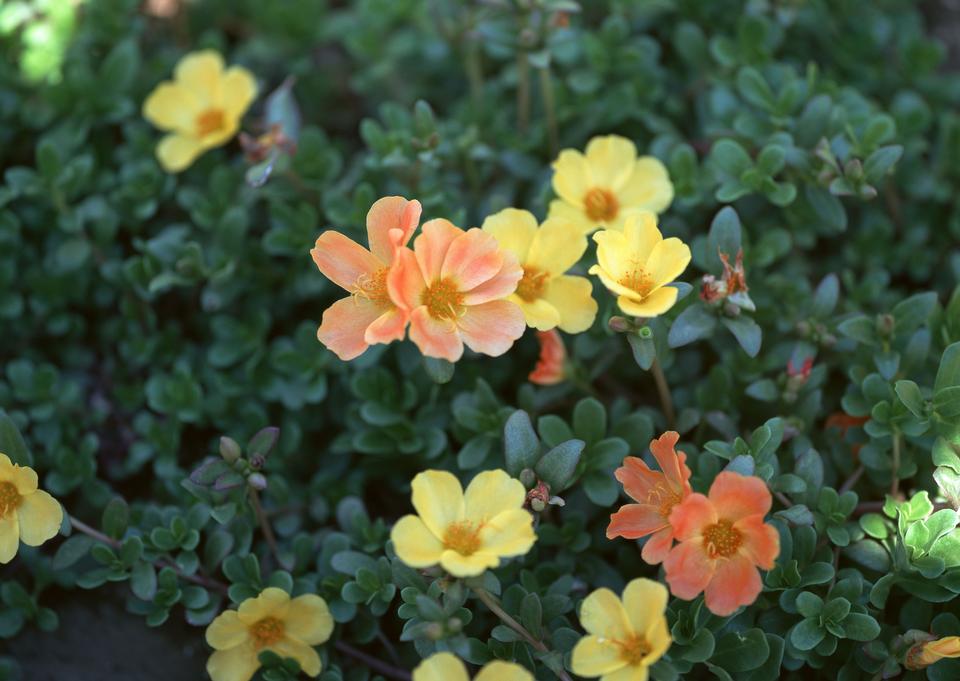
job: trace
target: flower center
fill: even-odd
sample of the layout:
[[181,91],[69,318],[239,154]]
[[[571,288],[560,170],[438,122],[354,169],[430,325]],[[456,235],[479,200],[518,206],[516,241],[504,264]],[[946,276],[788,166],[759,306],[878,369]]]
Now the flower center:
[[663,518],[668,518],[674,506],[680,503],[681,499],[681,495],[668,487],[663,482],[659,483],[648,492],[647,499],[648,504],[655,505],[659,505],[659,513]]
[[0,518],[5,517],[19,506],[22,498],[14,484],[10,482],[5,481],[0,483]]
[[468,521],[461,521],[450,524],[444,534],[443,543],[445,548],[452,550],[463,556],[470,556],[480,548],[479,527],[476,527]]
[[520,298],[526,302],[533,302],[541,297],[547,282],[548,272],[541,272],[534,268],[523,267],[523,276],[517,286],[516,293]]
[[223,129],[225,124],[225,119],[223,110],[212,108],[200,113],[195,120],[196,132],[200,138],[219,131]]
[[385,267],[376,271],[372,276],[366,273],[361,274],[358,278],[354,286],[353,295],[366,299],[382,307],[387,307],[392,306],[392,302],[389,296],[386,283],[386,280],[389,269]]
[[639,634],[633,634],[630,638],[617,642],[620,648],[620,658],[629,665],[634,666],[640,665],[653,649],[644,637]]
[[285,629],[283,622],[273,617],[267,617],[258,621],[250,627],[250,634],[254,640],[254,644],[255,648],[260,649],[273,645],[280,641],[284,637]]
[[717,523],[706,528],[703,532],[703,545],[710,558],[728,557],[736,553],[743,541],[742,534],[736,529],[732,527],[732,523],[728,520],[722,520]]
[[653,287],[653,280],[637,260],[631,261],[632,268],[623,275],[618,281],[619,284],[636,292],[642,296],[648,295]]
[[607,189],[596,187],[588,190],[583,199],[585,211],[588,217],[592,220],[598,222],[607,222],[613,220],[617,215],[619,211],[619,203],[615,195]]
[[421,304],[427,307],[430,316],[436,319],[451,319],[458,316],[459,308],[463,303],[463,295],[453,280],[445,277],[434,282],[421,293]]

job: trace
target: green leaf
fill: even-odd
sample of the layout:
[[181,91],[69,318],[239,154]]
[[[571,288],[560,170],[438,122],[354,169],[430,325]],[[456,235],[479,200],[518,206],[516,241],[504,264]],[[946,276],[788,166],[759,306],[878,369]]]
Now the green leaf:
[[769,645],[762,630],[756,628],[743,631],[726,633],[717,640],[714,653],[710,659],[711,663],[730,672],[739,672],[748,671],[760,667],[766,660],[769,653]]
[[704,306],[698,303],[694,303],[683,311],[672,323],[668,336],[668,345],[672,348],[680,347],[711,335],[716,326],[716,316],[706,310]]
[[504,426],[505,468],[512,477],[518,477],[521,471],[528,468],[533,468],[537,460],[540,450],[540,444],[531,422],[528,414],[522,410],[516,410],[507,420]]
[[634,332],[626,334],[634,359],[639,367],[645,371],[649,370],[656,358],[656,345],[653,337],[642,337]]
[[934,394],[944,389],[960,385],[960,342],[956,342],[948,346],[941,357],[934,385]]
[[573,439],[559,444],[544,455],[535,466],[535,470],[539,478],[548,484],[553,493],[558,493],[567,487],[571,482],[585,445],[581,440]]
[[126,531],[129,521],[129,508],[126,502],[120,497],[115,497],[108,503],[103,512],[101,526],[105,534],[114,539],[120,539]]
[[721,321],[734,336],[747,355],[754,358],[759,353],[762,341],[762,333],[761,329],[753,319],[746,316],[742,315],[734,318],[722,317]]
[[908,380],[898,380],[895,385],[895,391],[900,400],[914,416],[921,417],[924,415],[926,402],[923,398],[919,387],[915,382]]
[[94,542],[91,538],[85,535],[76,534],[68,538],[61,544],[53,558],[53,569],[59,571],[70,567],[87,555]]
[[857,641],[866,642],[874,639],[880,634],[880,626],[874,618],[866,614],[856,613],[850,613],[843,621],[843,628],[847,638]]
[[733,140],[724,138],[717,141],[713,146],[710,153],[711,160],[726,174],[733,177],[738,177],[745,171],[752,167],[753,163],[749,155],[740,144]]
[[599,401],[590,396],[579,401],[576,405],[573,412],[573,431],[577,438],[584,440],[586,444],[590,445],[602,439],[606,433],[607,425],[606,409]]
[[790,633],[790,642],[799,650],[804,651],[811,650],[819,644],[824,638],[826,633],[815,618],[811,617],[803,620],[794,627]]
[[870,318],[864,315],[859,315],[843,321],[837,327],[838,332],[847,337],[858,341],[867,345],[875,345],[877,333],[875,322]]
[[142,561],[134,565],[131,575],[131,589],[136,596],[141,599],[147,601],[152,601],[157,592],[157,577],[155,567],[150,562]]
[[872,184],[878,184],[883,178],[888,173],[901,157],[903,153],[903,147],[899,145],[883,146],[876,150],[868,156],[864,163],[863,170],[866,181]]
[[2,409],[0,409],[0,453],[6,454],[14,464],[18,464],[24,466],[33,466],[33,457],[17,427],[7,413]]
[[706,256],[709,270],[718,275],[723,272],[723,265],[718,253],[723,253],[733,260],[742,247],[741,238],[742,227],[739,215],[733,207],[727,206],[719,211],[712,220],[708,235]]
[[423,356],[423,363],[427,374],[434,383],[441,384],[448,383],[453,377],[455,369],[455,364],[443,359]]

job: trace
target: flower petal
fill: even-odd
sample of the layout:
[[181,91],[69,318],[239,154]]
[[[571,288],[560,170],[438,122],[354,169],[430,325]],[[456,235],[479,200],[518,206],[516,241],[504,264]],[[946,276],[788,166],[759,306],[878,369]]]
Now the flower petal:
[[282,657],[296,659],[305,675],[312,677],[318,676],[322,668],[321,660],[316,650],[310,645],[290,637],[285,637],[267,648]]
[[590,328],[595,320],[598,310],[598,305],[593,296],[593,283],[585,277],[568,275],[563,275],[552,279],[548,282],[542,299],[551,304],[560,315],[559,328],[568,333],[580,333]]
[[599,681],[647,681],[649,673],[648,668],[642,665],[627,665],[618,670],[603,676]]
[[654,471],[639,457],[628,456],[624,458],[623,465],[614,471],[614,476],[623,486],[628,496],[639,503],[648,503],[651,493],[663,487],[666,481],[664,474]]
[[474,351],[494,357],[502,355],[510,349],[515,341],[521,337],[526,327],[523,313],[518,306],[507,300],[497,300],[468,307],[465,312],[457,321],[464,343]]
[[627,614],[620,599],[614,592],[606,588],[600,588],[589,594],[584,600],[581,606],[579,617],[582,626],[588,633],[614,640],[624,640],[632,633]]
[[512,253],[521,264],[526,262],[528,252],[538,230],[537,220],[529,211],[512,208],[507,208],[487,217],[482,224],[482,230],[493,235],[496,239],[501,250]]
[[591,187],[591,179],[586,158],[579,150],[566,149],[561,151],[558,157],[552,165],[554,172],[552,179],[552,185],[555,192],[566,202],[578,208],[583,208],[583,197]]
[[413,671],[413,681],[470,681],[465,665],[454,655],[448,652],[440,652],[432,655],[421,662]]
[[441,269],[441,279],[452,278],[457,284],[460,291],[468,291],[488,281],[499,273],[504,263],[504,254],[500,249],[495,237],[477,228],[472,228],[452,241],[445,256]]
[[746,516],[735,523],[734,528],[741,532],[743,539],[743,546],[741,550],[756,564],[765,570],[772,570],[780,551],[780,535],[774,527],[765,523],[761,515]]
[[471,577],[481,575],[486,569],[497,567],[500,562],[499,556],[491,553],[478,552],[468,556],[464,556],[452,550],[445,550],[441,556],[440,563],[444,570],[455,577]]
[[464,494],[464,518],[476,524],[483,524],[502,512],[522,508],[526,497],[526,491],[522,483],[501,469],[482,471],[474,477],[468,485]]
[[436,538],[442,539],[449,525],[464,518],[464,496],[460,482],[451,472],[435,470],[427,470],[416,475],[412,482],[412,503],[421,519]]
[[663,163],[654,157],[645,156],[638,159],[634,166],[633,171],[616,193],[621,205],[627,207],[639,207],[659,214],[665,211],[672,202],[674,195],[674,189],[667,170]]
[[763,590],[759,572],[750,559],[742,555],[736,555],[726,560],[718,561],[715,572],[706,590],[705,601],[709,610],[719,616],[727,616],[735,612],[739,607],[752,604]]
[[678,541],[683,541],[701,534],[704,527],[716,523],[718,519],[718,514],[711,500],[699,493],[693,493],[687,497],[679,504],[673,507],[669,517],[669,521],[674,531],[675,536]]
[[166,81],[158,85],[149,95],[143,104],[142,113],[145,119],[159,129],[165,131],[175,131],[187,134],[194,133],[196,115],[201,112],[202,105],[190,91],[178,84],[170,81]]
[[540,355],[534,369],[527,378],[530,382],[540,385],[555,385],[565,380],[565,369],[566,351],[559,333],[553,330],[545,332],[537,332],[537,336],[540,346]]
[[[523,667],[518,664],[498,660],[494,660],[485,665],[476,676],[474,681],[535,681],[534,677]],[[455,681],[451,679],[448,681]]]
[[32,546],[38,546],[55,536],[59,532],[63,519],[63,510],[59,502],[46,492],[42,490],[38,490],[22,497],[21,503],[17,511],[20,529],[20,538],[23,543]]
[[654,291],[638,302],[635,298],[622,295],[617,298],[618,305],[624,313],[637,317],[655,317],[668,311],[676,303],[678,295],[678,289],[670,286],[665,286]]
[[638,578],[630,581],[625,588],[622,597],[623,604],[634,632],[644,634],[655,624],[657,620],[663,619],[669,595],[665,586],[658,582],[644,578]]
[[203,108],[212,103],[221,103],[221,78],[224,67],[223,57],[214,50],[203,50],[188,54],[180,60],[175,68],[174,77],[177,84],[190,91]]
[[425,306],[419,306],[413,310],[410,316],[410,338],[425,356],[445,359],[451,362],[457,362],[463,354],[463,341],[455,323],[450,320],[438,320],[431,317]]
[[667,431],[658,438],[651,441],[649,446],[652,453],[658,463],[666,478],[675,489],[683,489],[688,492],[690,491],[689,479],[692,473],[685,463],[686,459],[685,453],[676,451],[676,446],[679,440],[679,434],[674,431]]
[[673,546],[673,541],[674,537],[672,528],[668,526],[651,535],[644,545],[641,552],[641,556],[644,561],[651,565],[656,565],[662,563]]
[[616,135],[593,137],[586,147],[586,157],[591,179],[591,185],[606,188],[615,191],[622,187],[633,174],[637,156],[636,148],[633,142],[623,137]]
[[322,274],[334,283],[351,293],[355,291],[361,278],[372,277],[385,266],[369,251],[345,235],[334,230],[327,230],[318,237],[310,253],[316,265]]
[[10,562],[16,555],[19,547],[19,524],[16,511],[0,517],[0,564],[5,564]]
[[515,304],[521,309],[526,323],[529,327],[537,329],[541,331],[548,331],[557,327],[560,320],[560,314],[555,306],[543,299],[538,299],[531,301],[526,301],[515,295],[509,298],[509,301]]
[[317,339],[344,361],[352,360],[365,352],[369,345],[366,339],[367,330],[382,314],[382,309],[370,301],[359,297],[352,296],[338,300],[325,310],[317,334]]
[[156,152],[157,158],[164,170],[171,173],[178,173],[190,166],[193,162],[204,150],[199,140],[193,137],[179,134],[171,134],[162,138],[157,147]]
[[402,340],[405,334],[408,319],[408,315],[398,307],[393,307],[383,312],[367,327],[364,333],[364,341],[368,344],[388,344],[394,341]]
[[414,515],[406,515],[396,522],[391,532],[391,539],[398,557],[407,565],[414,568],[424,568],[439,564],[444,548],[440,538],[433,534],[420,518]]
[[645,269],[649,269],[648,261],[658,245],[663,241],[662,234],[657,226],[656,215],[650,212],[641,212],[625,218],[623,232],[632,266],[634,262],[640,262]]
[[616,537],[622,537],[628,539],[637,539],[652,534],[670,525],[659,511],[659,506],[643,504],[626,504],[610,516],[610,522],[606,531],[607,538],[612,539]]
[[559,276],[578,263],[588,246],[587,237],[572,222],[556,218],[547,219],[536,233],[530,246],[525,265],[554,276]]
[[572,651],[571,664],[572,671],[579,676],[595,677],[613,672],[625,667],[626,663],[621,656],[621,650],[616,642],[606,637],[594,635],[586,635],[579,640]]
[[453,241],[465,233],[446,219],[433,219],[425,223],[421,230],[421,234],[414,240],[414,250],[424,280],[429,284],[440,278],[443,264],[449,248]]
[[326,601],[321,597],[315,594],[304,594],[291,600],[284,622],[287,632],[301,641],[311,646],[322,644],[330,638],[334,625],[333,619]]
[[673,547],[663,562],[665,573],[665,578],[673,595],[684,600],[691,600],[703,591],[711,581],[715,568],[714,562],[708,559],[699,539],[694,539],[680,543]]
[[396,250],[395,257],[386,279],[388,293],[394,304],[408,312],[419,306],[422,294],[426,286],[416,257],[413,251],[406,247]]
[[8,481],[13,483],[17,491],[21,495],[31,494],[38,489],[38,478],[37,474],[31,467],[27,466],[17,465],[10,463],[10,459],[3,455],[3,457],[8,463],[4,466],[0,461],[0,481]]
[[207,672],[212,681],[249,681],[260,667],[257,653],[252,645],[243,645],[225,650],[216,650],[209,658],[206,667]]
[[512,253],[504,252],[503,263],[500,270],[493,277],[467,292],[463,296],[464,305],[473,306],[505,298],[514,292],[523,275],[523,270]]
[[532,528],[533,518],[531,514],[520,507],[498,513],[482,527],[479,534],[481,545],[480,553],[503,557],[511,557],[526,554],[536,541],[536,535]]
[[691,259],[691,252],[689,247],[679,239],[675,237],[671,237],[656,244],[653,248],[646,266],[647,272],[656,286],[663,286],[674,281],[685,270]]
[[242,602],[238,608],[238,617],[246,625],[251,625],[266,617],[271,616],[281,620],[285,617],[290,601],[290,596],[284,591],[276,587],[267,587],[257,597],[249,598]]
[[772,499],[769,489],[762,479],[754,476],[745,476],[733,472],[725,471],[718,474],[711,485],[708,496],[719,517],[734,522],[751,515],[765,516],[770,510],[772,505]]
[[[388,264],[393,262],[395,246],[405,246],[412,236],[419,222],[422,211],[420,201],[407,199],[401,196],[390,196],[379,199],[371,206],[366,218],[367,234],[371,252],[382,262]],[[396,240],[389,234],[392,229],[399,229],[400,233]]]
[[240,620],[236,610],[226,610],[216,617],[208,626],[205,633],[205,639],[209,646],[216,650],[227,650],[239,646],[248,640],[248,627]]
[[672,639],[668,630],[668,624],[665,617],[653,619],[650,627],[644,632],[648,643],[652,648],[644,660],[648,663],[652,663],[662,657],[670,647],[672,643]]
[[226,70],[221,81],[221,105],[229,118],[236,120],[241,119],[257,95],[257,87],[255,79],[251,72],[241,66],[233,66]]
[[560,199],[550,201],[548,213],[548,219],[560,219],[571,224],[583,234],[585,235],[589,234],[597,229],[599,225],[588,217],[584,211],[581,200],[575,206]]

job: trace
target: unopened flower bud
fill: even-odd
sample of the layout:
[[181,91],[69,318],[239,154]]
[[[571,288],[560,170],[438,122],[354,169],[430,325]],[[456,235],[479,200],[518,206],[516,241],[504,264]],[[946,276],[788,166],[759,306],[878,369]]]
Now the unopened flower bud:
[[268,483],[264,475],[260,473],[252,473],[247,478],[247,484],[254,489],[260,491],[266,489]]
[[453,617],[447,621],[447,631],[451,634],[456,634],[461,632],[463,627],[463,623],[461,619],[456,617]]
[[637,334],[641,339],[648,340],[652,339],[654,334],[652,329],[648,326],[643,326],[638,330]]
[[532,510],[539,513],[545,510],[547,503],[539,498],[535,498],[531,500],[530,505]]
[[630,331],[632,326],[629,320],[621,316],[614,316],[609,319],[608,324],[609,329],[616,333],[624,333]]
[[740,315],[741,311],[740,307],[733,303],[728,300],[724,303],[723,307],[723,311],[726,316],[731,317],[737,317]]
[[809,337],[812,331],[812,326],[809,321],[801,320],[796,325],[796,330],[799,335],[803,337]]
[[426,637],[431,640],[439,640],[444,638],[444,628],[439,622],[431,622],[424,630]]
[[526,467],[520,472],[519,479],[526,489],[530,489],[537,483],[537,477],[535,471]]
[[238,443],[228,436],[221,436],[219,443],[219,451],[222,458],[229,463],[233,463],[241,457],[242,452]]
[[895,318],[890,314],[882,314],[877,316],[876,323],[876,328],[879,334],[883,336],[890,336],[894,331],[896,324]]

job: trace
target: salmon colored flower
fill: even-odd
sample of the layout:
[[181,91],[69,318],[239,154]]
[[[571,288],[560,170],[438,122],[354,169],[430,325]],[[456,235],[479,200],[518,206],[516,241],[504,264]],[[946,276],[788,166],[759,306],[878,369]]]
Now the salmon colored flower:
[[464,492],[458,479],[450,472],[430,470],[419,473],[412,482],[412,503],[418,515],[408,515],[399,519],[392,529],[391,536],[397,556],[411,568],[424,568],[439,564],[454,577],[474,576],[500,564],[501,558],[525,555],[537,539],[532,527],[533,517],[523,509],[526,493],[524,485],[500,469],[480,473],[474,477]]
[[476,228],[465,231],[440,218],[426,222],[412,249],[400,249],[387,281],[391,300],[409,315],[410,337],[424,355],[455,362],[462,356],[464,344],[476,352],[493,356],[504,354],[522,334],[525,328],[523,313],[517,305],[505,299],[514,292],[523,274],[515,256],[500,249],[494,237]]
[[225,70],[222,56],[214,50],[205,50],[185,55],[176,66],[173,81],[163,81],[150,93],[143,106],[143,116],[158,129],[171,133],[163,138],[157,148],[157,157],[165,171],[176,173],[188,168],[198,156],[209,149],[223,145],[235,136],[239,128],[240,120],[256,97],[257,87],[252,74],[242,67],[234,66]]
[[39,546],[59,533],[63,518],[63,511],[59,503],[45,491],[38,489],[38,476],[32,468],[15,464],[4,454],[0,452],[0,564],[9,563],[16,555],[21,541],[28,546]]
[[609,589],[603,588],[593,591],[582,603],[579,616],[581,624],[588,634],[579,641],[573,649],[571,664],[574,674],[587,677],[602,677],[602,681],[647,681],[649,667],[664,655],[672,643],[665,614],[668,596],[666,588],[661,584],[650,579],[638,578],[628,583],[623,593],[622,601]]
[[539,228],[535,217],[528,211],[508,208],[486,218],[482,230],[495,236],[500,248],[515,255],[524,270],[515,292],[508,298],[522,309],[528,326],[544,331],[557,327],[568,333],[579,333],[589,328],[596,317],[598,306],[592,295],[593,285],[586,277],[568,275],[564,273],[576,264],[587,249],[587,238],[572,223],[559,219],[548,219]]
[[652,565],[662,562],[673,545],[674,532],[669,520],[672,509],[692,493],[689,481],[692,473],[686,464],[686,454],[675,449],[679,436],[677,432],[669,431],[650,442],[650,449],[663,472],[655,472],[639,457],[625,457],[622,466],[615,471],[615,477],[622,484],[627,495],[638,503],[625,505],[612,516],[606,533],[609,540],[618,536],[633,540],[650,535],[641,552],[643,560]]
[[674,197],[674,189],[667,170],[661,161],[651,156],[637,157],[636,147],[630,140],[614,135],[591,138],[585,154],[573,149],[563,149],[554,163],[553,189],[559,197],[550,203],[549,217],[565,218],[586,234],[598,228],[622,229],[627,218],[642,211],[651,211],[658,214],[666,210]]
[[[466,667],[460,659],[448,652],[440,652],[432,655],[421,662],[413,671],[413,681],[470,681]],[[496,660],[484,665],[473,681],[535,681],[533,676],[520,665],[513,663]]]
[[245,599],[236,610],[226,610],[211,622],[206,631],[206,642],[215,650],[207,662],[207,672],[213,681],[248,681],[260,666],[258,655],[262,650],[269,650],[280,656],[295,659],[305,674],[311,677],[318,676],[322,667],[320,658],[313,646],[326,642],[330,637],[334,624],[325,599],[313,594],[305,594],[292,599],[285,591],[275,587],[267,587],[257,597]]
[[536,335],[540,346],[540,356],[534,369],[528,376],[530,382],[540,385],[555,385],[565,380],[566,376],[565,368],[566,354],[565,348],[559,332],[554,329],[549,331],[538,331]]
[[960,636],[949,636],[943,638],[917,643],[909,649],[905,657],[904,666],[909,670],[918,670],[923,669],[945,658],[960,658]]
[[350,293],[350,297],[339,300],[325,311],[317,335],[319,340],[344,361],[360,356],[372,344],[387,343],[404,338],[407,321],[407,313],[395,305],[388,294],[386,280],[398,249],[408,243],[419,222],[422,207],[419,201],[392,196],[379,199],[370,209],[366,217],[369,251],[338,231],[329,230],[320,235],[310,253],[321,273],[333,282]]
[[665,313],[676,303],[679,289],[667,285],[675,280],[686,268],[691,258],[690,248],[675,236],[664,240],[656,224],[656,215],[646,212],[631,216],[626,220],[622,231],[606,229],[596,234],[598,264],[590,268],[589,272],[598,276],[606,287],[618,297],[618,305],[624,313],[637,317],[649,318]]
[[772,498],[766,485],[760,478],[722,471],[715,479],[707,496],[697,493],[691,494],[671,512],[670,521],[679,544],[670,551],[663,563],[671,592],[681,599],[690,600],[705,590],[705,601],[709,610],[718,616],[726,616],[755,601],[762,589],[758,566],[766,571],[772,569],[779,552],[779,535],[774,527],[764,523],[764,517],[771,507]]

